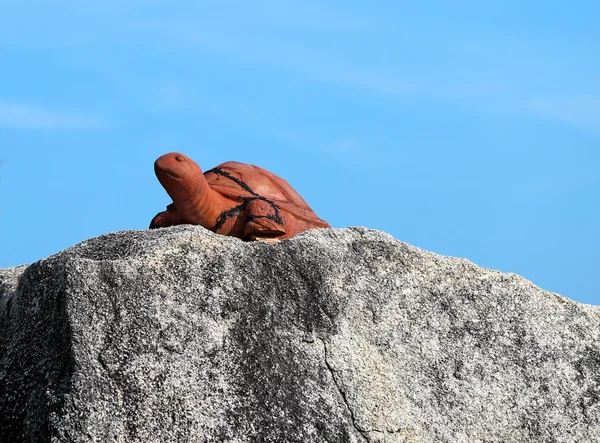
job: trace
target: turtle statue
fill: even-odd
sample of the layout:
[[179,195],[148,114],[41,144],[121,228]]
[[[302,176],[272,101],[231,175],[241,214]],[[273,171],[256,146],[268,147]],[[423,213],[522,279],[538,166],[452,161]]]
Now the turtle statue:
[[330,227],[327,222],[320,219],[304,200],[285,180],[262,168],[248,164],[231,161],[222,164],[203,173],[198,165],[190,158],[180,153],[168,153],[157,159],[154,165],[156,176],[173,201],[166,209],[155,216],[151,222],[150,228],[158,228],[181,224],[198,224],[218,234],[233,236],[246,240],[260,240],[272,243],[278,240],[288,238],[309,229]]

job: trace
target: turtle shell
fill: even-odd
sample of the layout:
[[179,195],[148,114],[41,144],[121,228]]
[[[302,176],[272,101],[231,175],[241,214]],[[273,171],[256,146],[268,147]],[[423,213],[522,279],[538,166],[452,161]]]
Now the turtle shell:
[[232,161],[228,161],[204,173],[205,178],[213,190],[228,198],[236,199],[259,196],[271,201],[284,210],[299,218],[316,225],[328,227],[327,223],[319,218],[302,197],[291,187],[287,181],[264,169],[253,165]]

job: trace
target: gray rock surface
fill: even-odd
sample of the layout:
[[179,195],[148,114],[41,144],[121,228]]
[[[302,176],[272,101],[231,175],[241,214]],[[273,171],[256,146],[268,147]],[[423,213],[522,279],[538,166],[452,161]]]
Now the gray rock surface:
[[272,246],[214,235],[200,227],[180,226],[168,229],[118,232],[91,239],[29,266],[0,270],[0,442],[541,442],[600,442],[600,310],[542,290],[523,278],[478,267],[466,260],[439,256],[408,245],[378,231],[355,228],[311,231]]

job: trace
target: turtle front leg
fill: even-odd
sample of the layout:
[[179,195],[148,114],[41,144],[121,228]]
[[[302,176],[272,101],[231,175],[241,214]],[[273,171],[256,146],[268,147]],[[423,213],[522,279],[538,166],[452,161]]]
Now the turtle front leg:
[[254,241],[263,241],[269,243],[275,243],[286,235],[285,220],[285,216],[278,206],[272,202],[261,199],[253,199],[246,206],[246,223],[244,229],[244,238]]
[[158,213],[152,220],[149,227],[151,229],[166,227],[182,224],[185,224],[186,222],[181,215],[177,210],[174,205],[175,204],[170,204],[165,211]]

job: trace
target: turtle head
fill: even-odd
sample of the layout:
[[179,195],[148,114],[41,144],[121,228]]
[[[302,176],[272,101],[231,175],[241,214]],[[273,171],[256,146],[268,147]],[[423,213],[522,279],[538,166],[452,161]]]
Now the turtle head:
[[156,160],[154,164],[155,173],[159,181],[173,200],[177,206],[186,201],[189,201],[199,190],[204,181],[204,177],[200,168],[194,161],[185,155],[176,152],[163,155]]
[[184,181],[196,175],[199,171],[198,165],[192,160],[184,154],[174,152],[172,153],[164,154],[155,161],[154,166],[155,172],[157,177],[163,186],[167,183],[173,181]]

